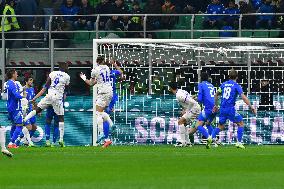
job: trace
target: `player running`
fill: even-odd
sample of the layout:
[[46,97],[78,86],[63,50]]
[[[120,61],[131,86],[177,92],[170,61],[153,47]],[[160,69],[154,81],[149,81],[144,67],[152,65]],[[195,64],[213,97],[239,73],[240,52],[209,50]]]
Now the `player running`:
[[[114,60],[113,59],[110,63],[114,66],[115,69],[110,71],[110,78],[113,90],[113,96],[111,101],[107,108],[106,106],[105,112],[110,115],[114,110],[114,107],[118,99],[118,95],[116,92],[116,87],[117,77],[119,77],[123,79],[123,72],[119,66],[118,66]],[[109,124],[106,120],[103,124],[103,135],[101,136],[99,136],[99,138],[97,142],[98,144],[104,137],[105,141],[103,147],[107,147],[112,143],[109,138],[109,134],[110,128]]]
[[7,72],[7,76],[8,80],[6,84],[7,100],[8,119],[11,120],[12,124],[13,125],[17,126],[12,134],[10,143],[8,144],[8,148],[18,148],[18,147],[15,143],[16,140],[21,133],[22,131],[23,125],[23,121],[22,104],[28,104],[25,91],[24,91],[22,95],[19,87],[16,83],[16,82],[18,75],[16,71],[17,70],[12,69]]
[[[199,115],[197,119],[198,120],[195,126],[196,127],[191,128],[189,132],[189,134],[193,134],[194,133],[198,130],[203,136],[206,140],[207,138],[207,143],[206,147],[209,148],[212,141],[211,135],[212,135],[213,128],[211,125],[212,122],[216,116],[216,113],[213,113],[212,110],[214,106],[214,101],[215,89],[213,85],[208,81],[209,79],[208,74],[202,71],[201,76],[201,80],[202,82],[198,84],[198,92],[197,101],[204,106],[203,110]],[[202,126],[206,125],[208,131]]]
[[[103,122],[106,121],[109,123],[109,127],[113,127],[113,123],[108,113],[104,112],[105,108],[109,105],[111,100],[112,100],[113,94],[113,90],[110,77],[110,71],[109,67],[105,64],[103,57],[98,57],[97,59],[97,63],[91,73],[91,78],[89,81],[86,77],[85,74],[81,73],[80,76],[84,82],[90,86],[94,86],[96,83],[98,88],[98,92],[96,102],[97,126],[98,124],[98,136],[104,135],[103,134]],[[109,143],[107,146],[111,144],[111,142],[107,142]]]
[[68,69],[68,64],[64,62],[60,62],[62,63],[59,63],[59,71],[54,71],[50,73],[46,83],[45,85],[48,87],[48,92],[46,96],[38,103],[36,110],[31,111],[25,118],[24,121],[28,120],[37,114],[39,114],[43,110],[51,106],[53,107],[55,112],[58,116],[59,120],[59,130],[60,136],[59,143],[61,147],[65,147],[63,139],[64,133],[64,108],[63,103],[64,93],[66,86],[68,86],[70,82],[70,77],[67,73]]
[[236,111],[235,106],[236,100],[238,95],[241,96],[242,100],[248,105],[253,113],[256,114],[256,110],[255,109],[251,104],[249,100],[243,92],[242,88],[238,83],[237,85],[236,81],[238,77],[237,71],[233,69],[231,69],[229,75],[229,80],[223,83],[222,83],[220,87],[215,95],[215,105],[213,110],[215,113],[218,109],[218,99],[221,94],[221,102],[220,111],[219,122],[219,126],[214,129],[213,132],[212,136],[213,140],[214,140],[221,130],[224,130],[224,126],[227,120],[228,119],[234,123],[238,124],[237,136],[237,140],[236,147],[239,148],[245,149],[245,147],[242,143],[242,140],[244,128],[244,124],[242,116]]
[[176,97],[176,98],[178,102],[183,109],[183,113],[182,117],[178,120],[178,124],[180,132],[180,137],[181,139],[180,144],[176,145],[177,146],[183,147],[184,146],[190,145],[189,136],[189,132],[187,128],[186,130],[185,124],[191,122],[195,120],[200,112],[201,112],[201,108],[197,101],[194,100],[188,92],[184,90],[178,89],[177,84],[176,82],[173,82],[169,84],[170,91],[177,96]]

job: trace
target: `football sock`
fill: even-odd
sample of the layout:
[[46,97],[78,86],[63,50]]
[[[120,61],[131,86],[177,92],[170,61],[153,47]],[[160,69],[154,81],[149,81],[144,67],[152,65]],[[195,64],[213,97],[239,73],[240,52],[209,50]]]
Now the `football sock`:
[[198,126],[198,131],[207,139],[209,135],[208,134],[207,130],[201,125]]
[[243,133],[244,129],[244,127],[238,127],[237,134],[237,136],[238,142],[242,142]]
[[59,133],[60,137],[59,135],[59,141],[63,141],[64,133],[64,122],[59,122]]
[[209,136],[212,136],[213,128],[211,125],[206,125],[208,132]]
[[110,117],[107,113],[103,112],[101,113],[102,115],[103,120],[108,122],[109,123],[109,127],[112,127],[113,126],[113,122],[110,118]]
[[56,142],[59,136],[59,129],[58,125],[54,125],[53,139],[53,143],[57,143]]
[[179,125],[180,135],[180,142],[184,144],[185,142],[185,130],[186,130],[184,125],[182,124],[183,125]]
[[11,142],[14,143],[15,143],[15,141],[21,133],[22,132],[22,128],[24,127],[20,126],[16,126],[16,128],[13,134]]
[[30,136],[29,130],[25,127],[23,127],[22,131],[24,135],[24,139],[25,137],[29,144],[33,143],[32,142]]
[[190,126],[186,126],[185,129],[186,129],[185,132],[185,140],[186,144],[190,144],[189,134],[189,130]]
[[16,128],[16,126],[14,125],[11,126],[10,134],[10,138],[12,141],[13,134]]
[[45,127],[45,132],[46,140],[50,140],[50,130],[51,124],[47,124],[46,122]]
[[6,150],[5,141],[6,143],[5,138],[6,140],[5,136],[6,138],[5,133],[5,128],[4,127],[0,127],[0,142],[1,150]]
[[214,140],[218,134],[219,135],[220,130],[221,131],[219,127],[217,127],[213,130],[212,137]]
[[103,128],[104,138],[107,139],[108,139],[109,135],[109,131],[110,129],[109,124],[106,120],[104,123],[103,121]]
[[36,110],[31,111],[24,119],[24,123],[25,122],[30,119],[36,115]]

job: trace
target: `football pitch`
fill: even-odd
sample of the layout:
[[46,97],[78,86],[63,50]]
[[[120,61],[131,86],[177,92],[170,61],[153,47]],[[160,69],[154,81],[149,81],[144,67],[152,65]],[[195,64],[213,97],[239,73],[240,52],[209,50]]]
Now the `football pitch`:
[[257,189],[265,189],[284,188],[284,146],[248,146],[245,150],[237,149],[232,146],[224,146],[217,148],[206,150],[204,146],[195,146],[191,148],[175,148],[171,146],[160,145],[156,146],[112,146],[106,149],[98,147],[34,148],[28,148],[14,149],[12,152],[16,155],[11,160],[3,156],[0,157],[0,189],[7,189],[89,189],[110,188],[115,189],[119,188],[128,189],[142,188],[149,189],[162,189],[166,188],[181,189],[207,189],[211,188],[226,189],[244,188]]

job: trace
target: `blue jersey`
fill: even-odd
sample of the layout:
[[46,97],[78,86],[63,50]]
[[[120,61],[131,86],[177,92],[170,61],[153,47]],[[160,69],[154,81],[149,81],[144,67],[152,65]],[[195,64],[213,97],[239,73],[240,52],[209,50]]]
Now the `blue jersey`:
[[214,106],[214,101],[215,89],[214,87],[211,83],[207,81],[204,81],[198,84],[198,95],[197,99],[199,103],[203,104],[206,107],[203,109],[212,111],[212,110]]
[[[31,101],[35,96],[35,92],[33,87],[29,87],[31,88],[27,88],[26,91],[27,97],[26,97],[28,101]],[[32,105],[33,104],[29,103],[29,107],[28,112],[32,111]]]
[[120,71],[116,70],[111,70],[110,75],[111,82],[113,90],[113,94],[116,94],[116,86],[117,76],[119,76],[121,74]]
[[21,111],[22,109],[21,105],[21,101],[22,97],[20,93],[19,88],[13,80],[8,80],[6,84],[7,96],[7,108],[8,112]]
[[[209,14],[224,14],[224,9],[225,9],[223,5],[221,4],[209,4],[207,8],[207,9],[206,13]],[[209,20],[217,20],[222,19],[222,16],[208,16]]]
[[225,108],[234,107],[236,102],[237,97],[238,95],[242,95],[243,93],[242,87],[234,81],[232,79],[221,84],[220,88],[217,90],[222,94],[221,103],[221,108]]

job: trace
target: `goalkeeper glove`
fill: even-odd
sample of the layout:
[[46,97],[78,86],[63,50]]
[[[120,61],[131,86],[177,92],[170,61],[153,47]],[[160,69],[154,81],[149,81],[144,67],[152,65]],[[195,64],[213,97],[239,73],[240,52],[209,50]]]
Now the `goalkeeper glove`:
[[83,81],[87,81],[85,80],[87,79],[85,74],[83,73],[81,73],[80,76]]

